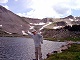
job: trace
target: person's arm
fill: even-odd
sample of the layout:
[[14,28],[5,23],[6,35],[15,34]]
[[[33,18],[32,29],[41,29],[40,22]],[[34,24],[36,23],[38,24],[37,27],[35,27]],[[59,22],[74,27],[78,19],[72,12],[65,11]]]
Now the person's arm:
[[32,35],[31,32],[27,31],[28,32],[24,32],[26,33],[31,37],[33,37],[33,33]]

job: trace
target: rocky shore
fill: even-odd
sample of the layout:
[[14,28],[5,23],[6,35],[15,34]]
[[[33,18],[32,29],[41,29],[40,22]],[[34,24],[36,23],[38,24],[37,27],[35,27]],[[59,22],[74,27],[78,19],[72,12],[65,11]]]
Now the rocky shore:
[[63,45],[58,49],[52,52],[47,54],[48,55],[46,55],[48,59],[52,54],[61,53],[71,47],[71,45],[75,42],[71,41],[66,41],[66,45]]

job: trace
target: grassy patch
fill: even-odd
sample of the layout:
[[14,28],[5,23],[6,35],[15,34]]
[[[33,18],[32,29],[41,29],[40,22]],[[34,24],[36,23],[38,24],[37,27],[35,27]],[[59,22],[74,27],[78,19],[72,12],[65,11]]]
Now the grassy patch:
[[80,45],[76,44],[73,44],[75,45],[71,45],[73,46],[71,47],[67,50],[61,53],[53,54],[48,58],[44,60],[80,60]]
[[54,41],[59,41],[57,40],[64,41],[80,41],[80,37],[70,37],[66,38],[60,38],[62,39],[56,38],[44,38],[45,40]]
[[63,41],[65,40],[70,41],[80,41],[80,37],[70,37],[61,39],[59,39]]

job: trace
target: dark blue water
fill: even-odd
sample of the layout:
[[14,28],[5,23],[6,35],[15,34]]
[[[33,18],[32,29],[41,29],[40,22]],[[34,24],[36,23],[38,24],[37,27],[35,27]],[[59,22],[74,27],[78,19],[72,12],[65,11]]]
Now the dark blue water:
[[[34,48],[34,43],[32,39],[28,38],[23,38],[9,37],[0,37],[0,60],[31,60],[35,58],[34,51],[35,53]],[[56,42],[48,41],[44,40],[41,48],[42,48],[42,54],[43,58],[46,58],[46,54],[49,52],[51,52],[61,47],[61,45],[64,45],[66,43],[64,42]]]

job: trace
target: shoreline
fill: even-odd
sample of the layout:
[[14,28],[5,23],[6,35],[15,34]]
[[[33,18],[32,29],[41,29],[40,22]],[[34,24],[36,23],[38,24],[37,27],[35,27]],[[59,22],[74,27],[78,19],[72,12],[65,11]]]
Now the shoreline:
[[79,46],[80,48],[80,44],[71,44],[73,45],[69,46],[68,50],[65,46],[66,49],[64,51],[63,49],[61,53],[60,53],[54,52],[56,53],[52,54],[49,53],[47,58],[44,60],[80,60],[80,50]]

